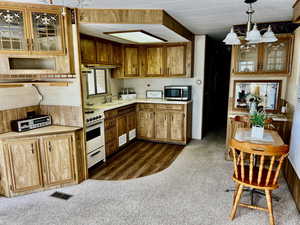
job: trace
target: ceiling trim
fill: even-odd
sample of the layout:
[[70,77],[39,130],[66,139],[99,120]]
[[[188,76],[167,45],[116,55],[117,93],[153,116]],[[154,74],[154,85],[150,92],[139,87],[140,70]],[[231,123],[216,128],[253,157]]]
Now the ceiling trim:
[[105,24],[158,24],[163,25],[172,30],[178,34],[191,41],[195,40],[194,39],[194,34],[177,21],[163,10],[161,9],[91,9],[80,8],[78,11],[79,19],[79,23]]

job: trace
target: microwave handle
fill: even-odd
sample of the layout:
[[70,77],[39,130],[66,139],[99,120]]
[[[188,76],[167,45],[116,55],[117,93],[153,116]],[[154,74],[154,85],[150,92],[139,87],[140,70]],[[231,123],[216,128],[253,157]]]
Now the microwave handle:
[[180,97],[183,98],[183,89],[180,89]]

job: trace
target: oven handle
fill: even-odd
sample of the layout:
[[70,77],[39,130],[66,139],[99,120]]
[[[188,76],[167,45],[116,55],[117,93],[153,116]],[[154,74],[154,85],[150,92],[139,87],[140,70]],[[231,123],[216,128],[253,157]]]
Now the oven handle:
[[98,151],[90,155],[92,156],[89,157],[93,157],[102,152],[101,151],[101,150]]

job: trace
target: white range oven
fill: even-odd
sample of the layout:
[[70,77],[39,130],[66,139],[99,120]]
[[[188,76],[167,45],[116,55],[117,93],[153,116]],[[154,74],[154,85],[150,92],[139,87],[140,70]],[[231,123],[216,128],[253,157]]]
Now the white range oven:
[[85,116],[86,138],[87,154],[88,168],[89,168],[101,161],[105,161],[105,146],[104,125],[104,114],[102,111],[96,110],[85,110]]

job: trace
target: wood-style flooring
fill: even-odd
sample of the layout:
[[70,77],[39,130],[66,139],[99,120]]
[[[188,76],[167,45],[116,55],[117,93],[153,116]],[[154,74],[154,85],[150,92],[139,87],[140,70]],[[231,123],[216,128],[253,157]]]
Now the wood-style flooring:
[[184,146],[178,145],[160,143],[156,143],[141,141],[136,141],[125,148],[108,159],[101,165],[96,167],[89,171],[91,179],[104,180],[123,180],[141,177],[153,174],[163,170],[171,165],[172,163],[183,150]]

